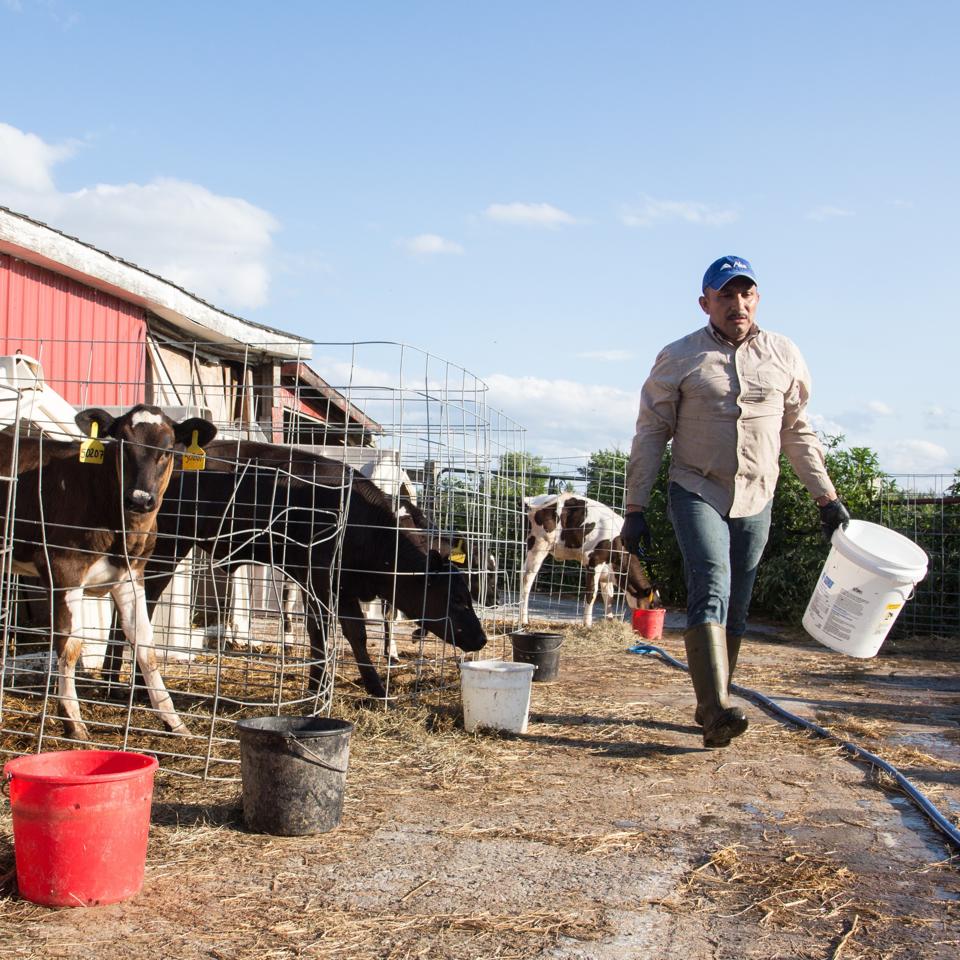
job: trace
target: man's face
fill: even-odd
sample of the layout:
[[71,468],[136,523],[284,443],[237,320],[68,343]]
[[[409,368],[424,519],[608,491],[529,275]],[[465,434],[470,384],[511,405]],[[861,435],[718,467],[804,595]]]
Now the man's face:
[[759,302],[759,295],[755,282],[743,276],[734,278],[725,284],[720,291],[708,287],[699,300],[701,307],[709,317],[712,324],[726,337],[734,343],[742,342],[753,325],[755,313]]

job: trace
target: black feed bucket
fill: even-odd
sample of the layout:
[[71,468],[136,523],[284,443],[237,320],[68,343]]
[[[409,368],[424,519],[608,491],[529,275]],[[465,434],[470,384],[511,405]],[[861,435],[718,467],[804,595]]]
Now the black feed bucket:
[[562,635],[558,633],[517,631],[511,634],[513,649],[513,661],[532,664],[536,667],[532,680],[536,682],[548,682],[556,679],[559,671],[560,647],[562,643]]
[[257,832],[285,836],[298,836],[327,832],[340,824],[349,754],[349,741],[354,725],[348,721],[321,717],[265,717],[237,722],[239,732],[244,821],[249,829]]

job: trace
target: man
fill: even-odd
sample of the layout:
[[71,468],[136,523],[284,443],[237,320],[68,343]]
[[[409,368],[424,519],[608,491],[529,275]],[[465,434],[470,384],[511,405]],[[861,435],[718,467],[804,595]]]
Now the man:
[[779,454],[783,451],[820,509],[822,530],[826,538],[850,519],[826,472],[822,446],[805,418],[811,378],[798,348],[784,336],[759,329],[754,320],[760,297],[753,268],[744,258],[727,256],[713,262],[704,275],[699,303],[709,320],[708,325],[662,349],[642,390],[639,415],[627,473],[627,510],[621,535],[628,551],[639,553],[642,540],[649,550],[650,532],[644,513],[667,441],[673,439],[667,507],[683,558],[687,593],[687,627],[684,637],[690,673],[697,699],[696,721],[702,725],[704,747],[724,747],[748,728],[745,713],[729,704],[729,682],[737,661],[757,569],[768,537],[772,501],[779,471]]

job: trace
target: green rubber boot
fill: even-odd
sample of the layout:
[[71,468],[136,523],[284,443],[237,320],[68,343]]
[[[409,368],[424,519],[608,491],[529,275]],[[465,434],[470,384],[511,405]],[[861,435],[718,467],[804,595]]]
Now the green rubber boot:
[[[740,651],[742,636],[731,636],[728,634],[726,640],[728,660],[728,682],[727,686],[728,698],[730,693],[730,687]],[[698,704],[695,712],[694,721],[699,726],[703,726],[702,707]]]
[[745,732],[748,726],[748,721],[744,713],[738,708],[728,706],[729,667],[728,663],[726,630],[718,624],[701,624],[687,630],[684,637],[690,674],[703,720],[703,745],[709,748],[719,748],[728,746],[731,740]]

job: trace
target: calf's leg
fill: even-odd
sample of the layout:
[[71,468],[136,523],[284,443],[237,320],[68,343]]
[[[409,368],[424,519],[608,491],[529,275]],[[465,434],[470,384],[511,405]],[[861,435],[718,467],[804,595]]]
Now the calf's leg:
[[521,599],[520,622],[521,626],[525,626],[528,622],[529,618],[528,614],[529,598],[534,583],[541,567],[549,552],[549,545],[544,542],[541,546],[538,541],[527,553],[525,557],[521,583]]
[[143,675],[145,685],[152,705],[166,727],[174,734],[189,735],[189,730],[177,714],[158,668],[152,630],[143,585],[131,576],[119,582],[110,590],[118,610],[124,634],[134,650],[136,661]]
[[604,616],[606,620],[613,619],[614,614],[613,609],[613,603],[615,595],[615,588],[613,570],[607,563],[597,567],[597,573],[596,577],[600,596],[601,596],[604,608]]
[[400,660],[395,635],[395,628],[398,612],[396,608],[388,601],[382,601],[384,644],[384,655],[389,663],[394,665],[399,664]]
[[284,581],[282,592],[283,645],[286,650],[294,646],[294,621],[293,617],[296,605],[299,598],[299,588],[296,583],[288,579]]
[[89,733],[81,717],[75,683],[76,664],[82,652],[82,639],[73,635],[74,628],[79,626],[82,621],[83,588],[58,589],[54,587],[52,595],[52,617],[58,660],[58,698],[62,712],[66,737],[79,740],[89,740]]
[[599,575],[596,567],[587,567],[586,572],[583,618],[583,624],[586,628],[592,626],[593,618],[593,608],[597,596]]
[[381,699],[386,698],[386,691],[375,668],[370,659],[367,647],[367,638],[364,617],[358,601],[345,598],[341,593],[338,612],[342,631],[349,643],[358,667],[359,674],[364,687],[370,696]]

